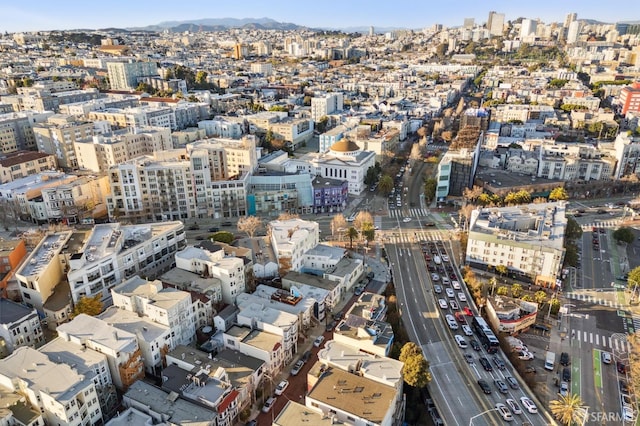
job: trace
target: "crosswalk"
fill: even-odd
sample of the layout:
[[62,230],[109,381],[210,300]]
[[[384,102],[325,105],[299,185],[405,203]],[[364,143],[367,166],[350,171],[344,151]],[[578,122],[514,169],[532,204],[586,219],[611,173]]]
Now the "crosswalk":
[[572,333],[571,340],[580,341],[618,352],[630,352],[631,346],[628,341],[623,341],[617,338],[601,334],[580,330],[576,330]]
[[634,330],[640,331],[640,315],[632,314],[632,319],[634,327]]
[[446,240],[450,239],[450,235],[448,231],[444,230],[429,230],[427,231],[420,231],[404,233],[391,233],[388,238],[390,242],[394,242],[398,243],[400,242],[415,243],[421,241],[439,241]]
[[428,209],[416,208],[411,208],[409,209],[394,209],[389,211],[389,216],[395,218],[414,217],[418,218],[425,217],[431,213]]
[[623,305],[617,302],[593,296],[593,295],[582,293],[566,292],[564,296],[571,299],[585,302],[609,307],[617,309],[624,309]]
[[615,228],[620,224],[621,220],[619,219],[615,219],[611,220],[607,220],[591,222],[590,223],[582,224],[581,227],[583,231],[593,231],[591,230],[595,227],[610,228]]

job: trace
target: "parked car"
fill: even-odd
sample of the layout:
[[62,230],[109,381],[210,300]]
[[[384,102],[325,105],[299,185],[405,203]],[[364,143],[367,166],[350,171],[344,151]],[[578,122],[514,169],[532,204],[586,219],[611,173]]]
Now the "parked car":
[[276,395],[282,395],[286,389],[289,385],[289,382],[286,380],[282,380],[277,386],[275,392]]
[[311,357],[312,353],[310,350],[306,350],[308,351],[305,351],[301,359],[305,364]]
[[193,224],[188,227],[188,230],[199,230],[199,226],[197,224]]
[[567,367],[564,367],[562,371],[562,380],[568,382],[572,381],[571,380],[571,369]]
[[233,223],[229,221],[226,221],[221,223],[221,226],[228,227],[233,226]]
[[627,372],[627,365],[620,361],[617,361],[616,364],[617,371],[621,374],[626,374]]
[[266,413],[269,412],[275,403],[276,402],[276,398],[272,396],[273,397],[269,397],[262,407],[262,412]]
[[316,347],[320,347],[324,341],[324,339],[325,339],[323,335],[319,335],[314,341],[313,345]]
[[295,364],[290,373],[292,374],[290,375],[296,376],[300,371],[304,364],[305,363],[301,360],[298,360]]
[[560,364],[564,366],[568,366],[570,363],[570,358],[568,353],[566,352],[562,352],[560,358]]
[[559,392],[561,396],[567,396],[569,392],[569,387],[568,382],[564,381],[563,380],[560,384],[560,388]]
[[207,230],[212,233],[219,232],[219,227],[211,227]]
[[336,327],[337,323],[338,322],[334,320],[327,324],[325,329],[326,329],[327,332],[331,331]]

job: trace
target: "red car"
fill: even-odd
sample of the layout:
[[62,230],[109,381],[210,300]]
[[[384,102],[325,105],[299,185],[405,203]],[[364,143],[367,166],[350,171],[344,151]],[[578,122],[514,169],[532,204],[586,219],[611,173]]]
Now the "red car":
[[473,316],[473,314],[469,307],[467,306],[466,305],[463,309],[465,315],[469,316]]
[[431,261],[432,259],[430,255],[429,254],[425,254],[425,256],[424,256],[426,261]]
[[458,322],[465,323],[466,323],[465,318],[464,320],[464,316],[461,311],[460,313],[459,311],[454,313],[455,317],[458,321]]

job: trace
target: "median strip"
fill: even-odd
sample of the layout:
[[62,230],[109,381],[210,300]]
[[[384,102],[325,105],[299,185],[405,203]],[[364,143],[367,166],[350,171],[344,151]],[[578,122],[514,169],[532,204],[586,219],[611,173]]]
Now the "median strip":
[[602,365],[601,359],[602,359],[601,351],[597,349],[593,349],[593,355],[594,377],[594,383],[596,387],[601,388],[603,387],[602,378],[602,373],[601,369]]

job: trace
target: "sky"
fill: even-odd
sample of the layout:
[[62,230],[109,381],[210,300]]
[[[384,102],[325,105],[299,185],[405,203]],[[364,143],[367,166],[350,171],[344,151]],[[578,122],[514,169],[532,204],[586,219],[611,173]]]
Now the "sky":
[[341,28],[371,26],[382,28],[396,27],[418,29],[438,23],[449,27],[462,25],[464,18],[474,18],[477,24],[486,22],[489,11],[504,13],[506,21],[522,17],[534,19],[539,18],[544,22],[562,22],[567,13],[576,12],[579,19],[593,19],[605,22],[640,20],[640,1],[632,0],[624,3],[590,0],[540,0],[528,1],[506,0],[459,0],[455,1],[439,0],[322,0],[316,1],[300,0],[191,0],[184,3],[164,0],[111,0],[102,2],[95,0],[40,0],[20,1],[6,0],[0,3],[0,32],[40,31],[85,28],[93,29],[112,27],[125,28],[152,25],[165,21],[178,21],[208,18],[267,18],[315,28]]

